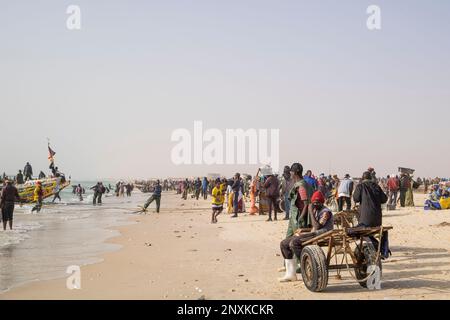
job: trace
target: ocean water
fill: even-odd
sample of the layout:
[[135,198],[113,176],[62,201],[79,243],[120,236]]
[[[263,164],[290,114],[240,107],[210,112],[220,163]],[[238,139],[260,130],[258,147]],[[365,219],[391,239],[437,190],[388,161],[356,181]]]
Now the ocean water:
[[67,267],[71,265],[84,265],[100,261],[99,255],[119,249],[117,245],[105,243],[106,239],[118,235],[118,231],[107,229],[110,227],[128,224],[130,209],[134,207],[133,200],[140,192],[135,190],[131,198],[123,197],[114,197],[112,192],[103,197],[103,204],[99,206],[92,206],[93,193],[88,189],[96,182],[75,182],[80,183],[87,189],[82,202],[72,193],[72,188],[68,187],[61,192],[62,201],[51,204],[51,198],[45,200],[40,214],[30,214],[32,205],[16,206],[13,230],[0,231],[0,292],[31,281],[44,280],[66,276]]

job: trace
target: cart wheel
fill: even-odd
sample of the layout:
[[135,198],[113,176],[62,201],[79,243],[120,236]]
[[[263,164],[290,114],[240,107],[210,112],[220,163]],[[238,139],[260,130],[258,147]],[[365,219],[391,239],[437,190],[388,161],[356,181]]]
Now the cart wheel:
[[[360,251],[358,245],[355,249],[354,253],[357,259],[357,267],[355,267],[355,275],[358,280],[366,279],[368,275],[367,271],[368,267],[375,264],[377,251],[374,247],[372,243],[364,243],[363,245],[362,254]],[[362,287],[367,288],[367,281],[358,282]],[[382,268],[381,259],[378,263],[379,270],[381,275]]]
[[306,287],[311,291],[315,292],[319,292],[325,289],[327,285],[328,281],[328,270],[325,256],[322,250],[319,246],[315,245],[310,245],[303,248],[300,261],[302,277]]

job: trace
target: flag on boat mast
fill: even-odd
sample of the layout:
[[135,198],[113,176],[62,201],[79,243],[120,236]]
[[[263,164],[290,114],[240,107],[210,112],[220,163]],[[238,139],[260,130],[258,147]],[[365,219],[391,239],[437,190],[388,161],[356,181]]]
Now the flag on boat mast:
[[53,172],[54,168],[54,157],[56,153],[56,152],[51,149],[49,140],[47,137],[48,141],[48,148],[49,154],[48,158],[50,161],[50,167],[48,168],[52,169]]
[[48,159],[52,162],[54,161],[54,158],[53,158],[56,153],[51,149],[50,145],[48,145],[49,155]]

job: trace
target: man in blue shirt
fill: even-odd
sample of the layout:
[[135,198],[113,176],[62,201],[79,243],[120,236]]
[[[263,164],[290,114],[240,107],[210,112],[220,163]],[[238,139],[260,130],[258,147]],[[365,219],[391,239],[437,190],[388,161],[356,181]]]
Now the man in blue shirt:
[[313,191],[316,191],[318,188],[316,179],[312,177],[312,171],[310,170],[309,169],[306,173],[305,177],[304,175],[304,180],[312,187]]
[[145,212],[146,210],[150,204],[154,201],[156,202],[156,212],[159,213],[160,209],[160,205],[162,188],[159,180],[157,180],[153,193],[149,199],[146,202],[143,208]]
[[204,177],[202,183],[202,195],[205,200],[207,200],[208,190],[209,181],[208,180],[206,177]]

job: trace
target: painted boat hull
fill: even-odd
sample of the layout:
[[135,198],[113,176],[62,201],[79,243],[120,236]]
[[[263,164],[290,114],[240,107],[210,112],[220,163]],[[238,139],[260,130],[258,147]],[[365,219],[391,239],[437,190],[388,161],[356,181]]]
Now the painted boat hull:
[[[21,185],[17,185],[16,188],[18,189],[19,195],[23,202],[27,203],[34,202],[34,192],[37,180],[42,183],[43,195],[43,199],[53,196],[55,193],[55,189],[57,182],[57,178],[46,178],[44,179],[30,180]],[[59,183],[60,191],[70,185],[70,180],[66,180],[63,184],[63,182]]]

